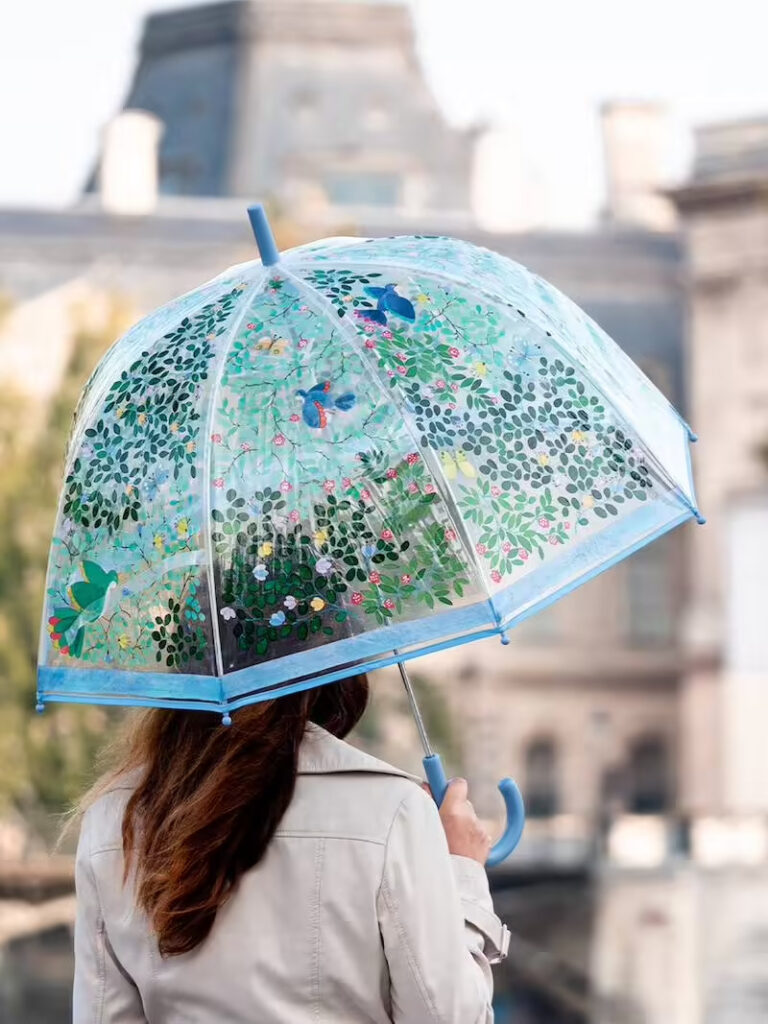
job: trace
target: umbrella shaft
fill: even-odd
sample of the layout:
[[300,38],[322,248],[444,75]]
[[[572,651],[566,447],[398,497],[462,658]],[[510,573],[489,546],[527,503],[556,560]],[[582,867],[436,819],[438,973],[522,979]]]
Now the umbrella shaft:
[[408,675],[403,663],[398,662],[398,667],[406,692],[424,751],[427,757],[432,756],[433,752],[431,746],[417,701]]

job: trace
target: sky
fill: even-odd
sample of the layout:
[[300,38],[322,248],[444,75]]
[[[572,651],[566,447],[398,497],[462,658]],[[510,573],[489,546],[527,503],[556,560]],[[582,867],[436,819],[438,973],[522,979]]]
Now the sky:
[[[577,0],[412,0],[426,78],[446,116],[453,125],[491,124],[513,139],[526,173],[546,197],[547,217],[552,225],[577,226],[591,222],[602,203],[603,182],[597,110],[606,99],[650,99],[663,101],[669,108],[670,144],[666,171],[670,180],[681,178],[690,159],[693,124],[768,113],[768,78],[765,54],[768,6],[763,0]],[[75,200],[96,154],[100,129],[122,104],[134,67],[143,18],[148,11],[189,5],[189,0],[6,0],[0,37],[0,205],[63,206]]]

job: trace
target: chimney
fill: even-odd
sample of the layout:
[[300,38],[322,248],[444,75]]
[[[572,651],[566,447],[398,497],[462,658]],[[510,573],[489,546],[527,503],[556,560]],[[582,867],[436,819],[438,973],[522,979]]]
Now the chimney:
[[162,122],[152,114],[137,108],[123,111],[110,121],[104,130],[102,155],[99,175],[101,204],[104,210],[112,214],[137,216],[152,213],[157,206],[158,190],[158,149],[163,129]]
[[664,186],[668,128],[665,106],[647,101],[629,102],[619,101],[603,104],[601,111],[601,119],[606,178],[607,204],[604,215],[606,221],[617,226],[632,226],[655,230],[671,230],[675,223],[674,205],[660,192]]

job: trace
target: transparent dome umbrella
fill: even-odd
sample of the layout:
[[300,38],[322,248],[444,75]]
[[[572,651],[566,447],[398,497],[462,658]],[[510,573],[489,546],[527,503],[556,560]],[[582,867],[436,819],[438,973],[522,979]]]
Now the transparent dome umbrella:
[[[278,254],[261,206],[249,210],[263,260],[240,265],[144,318],[107,352],[83,392],[72,429],[48,572],[38,675],[38,708],[50,700],[189,708],[221,712],[225,724],[237,707],[493,635],[498,635],[680,523],[697,517],[689,456],[690,431],[670,404],[612,340],[561,292],[513,261],[464,242],[436,237],[325,240]],[[420,722],[434,794],[440,800],[445,783]],[[522,822],[518,793],[508,782],[512,841]]]

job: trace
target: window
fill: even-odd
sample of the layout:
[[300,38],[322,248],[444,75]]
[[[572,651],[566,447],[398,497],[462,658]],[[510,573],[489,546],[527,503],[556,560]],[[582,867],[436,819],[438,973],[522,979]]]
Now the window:
[[387,173],[339,173],[327,175],[325,186],[331,204],[343,206],[365,205],[382,206],[398,206],[400,201],[400,179],[398,175]]
[[664,738],[651,736],[639,739],[631,746],[628,770],[628,810],[633,813],[642,814],[661,814],[670,808],[668,751]]
[[528,746],[525,757],[525,804],[527,816],[534,818],[549,817],[557,813],[559,805],[557,777],[558,771],[558,759],[556,746],[553,740],[548,738],[533,740]]
[[626,596],[626,620],[625,633],[632,646],[650,647],[670,645],[675,635],[675,623],[673,599],[673,581],[670,561],[672,552],[668,538],[662,538],[628,558],[625,564]]

